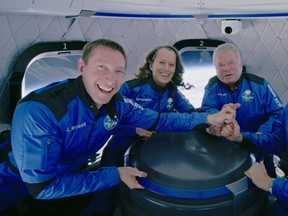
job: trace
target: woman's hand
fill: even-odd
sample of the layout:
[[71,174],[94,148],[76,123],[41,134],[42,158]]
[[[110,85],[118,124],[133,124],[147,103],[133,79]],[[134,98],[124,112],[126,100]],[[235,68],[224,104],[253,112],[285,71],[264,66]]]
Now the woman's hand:
[[154,133],[155,135],[155,131],[150,131],[140,128],[137,127],[136,129],[136,133],[145,140],[148,140]]

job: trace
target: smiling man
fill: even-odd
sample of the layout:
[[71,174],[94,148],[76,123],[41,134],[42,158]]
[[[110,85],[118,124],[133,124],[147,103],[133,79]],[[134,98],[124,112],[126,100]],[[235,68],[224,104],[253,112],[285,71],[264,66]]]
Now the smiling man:
[[[83,51],[82,58],[78,60],[78,68],[80,69],[83,83],[87,92],[95,103],[97,108],[100,109],[103,104],[107,104],[111,99],[119,90],[123,82],[125,74],[126,64],[126,59],[121,52],[112,48],[108,48],[104,46],[100,46],[93,50],[88,49]],[[111,63],[111,59],[113,59],[112,64]]]
[[[180,92],[179,87],[184,86],[183,78],[184,68],[179,53],[173,46],[167,45],[162,45],[156,47],[149,52],[145,57],[142,64],[139,67],[135,78],[127,81],[121,87],[120,92],[127,102],[128,102],[143,109],[150,109],[162,113],[176,112],[183,113],[191,113],[196,111],[194,107]],[[134,136],[116,135],[112,137],[103,152],[101,163],[104,166],[116,166],[120,167],[124,165],[124,155],[128,148],[134,143],[148,139],[155,133],[153,128],[146,130],[137,127],[137,134],[140,136]],[[113,203],[118,192],[118,187],[114,187],[101,191],[99,195],[99,199],[98,203],[101,201],[107,203]],[[107,211],[114,207],[112,206],[107,206]],[[104,201],[108,200],[112,201]]]
[[[77,215],[88,202],[78,208],[75,207],[80,204],[82,199],[79,195],[86,194],[88,199],[95,192],[117,185],[122,181],[130,188],[143,189],[135,177],[146,177],[146,173],[131,167],[106,167],[93,171],[89,171],[81,169],[96,152],[101,149],[112,134],[136,135],[136,127],[147,129],[155,125],[155,131],[191,131],[196,125],[204,123],[221,125],[227,120],[232,120],[236,112],[229,114],[222,112],[211,115],[207,113],[185,114],[163,114],[159,116],[157,112],[148,109],[143,110],[124,102],[122,97],[118,92],[123,82],[127,63],[126,56],[123,48],[115,42],[104,38],[85,44],[82,55],[77,64],[80,74],[78,78],[56,82],[34,91],[19,101],[13,116],[11,131],[12,151],[8,155],[7,161],[0,164],[0,212],[11,206],[21,198],[20,190],[23,196],[27,196],[28,192],[35,198],[41,200],[58,200],[57,206],[61,203],[59,199],[65,203],[67,208],[62,209],[62,215]],[[81,212],[82,215],[99,215],[98,210],[103,206],[97,202],[94,208]],[[47,208],[43,211],[53,211],[55,216],[55,208]]]
[[[241,144],[254,148],[258,162],[259,161],[264,159],[266,167],[271,175],[275,176],[274,166],[273,164],[272,155],[262,154],[261,150],[257,149],[256,147],[259,141],[258,134],[260,133],[271,132],[273,121],[280,116],[283,109],[283,106],[281,100],[268,82],[264,79],[258,76],[249,73],[243,72],[243,65],[238,48],[232,44],[228,43],[225,43],[218,46],[213,53],[213,62],[216,69],[216,76],[211,78],[205,88],[205,92],[202,102],[201,110],[205,112],[214,113],[218,112],[229,104],[240,104],[241,106],[237,110],[236,120],[240,126],[243,137]],[[209,132],[219,136],[221,128],[215,128]]]

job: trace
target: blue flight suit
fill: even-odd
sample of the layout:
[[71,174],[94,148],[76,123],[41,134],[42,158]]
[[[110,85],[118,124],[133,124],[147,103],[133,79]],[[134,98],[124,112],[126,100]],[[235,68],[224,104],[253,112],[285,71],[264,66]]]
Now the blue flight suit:
[[[255,132],[261,132],[263,133],[271,131],[274,120],[280,116],[283,109],[283,105],[281,100],[268,82],[259,76],[243,72],[238,82],[235,90],[231,92],[230,87],[220,81],[217,76],[211,78],[205,88],[205,91],[201,107],[201,111],[211,113],[215,113],[222,109],[223,105],[230,103],[239,103],[242,105],[237,110],[236,119],[239,125],[246,145],[251,145],[252,142],[256,147],[259,141],[258,136]],[[264,154],[256,150],[257,161],[264,159],[264,162],[268,171],[272,176],[276,176],[273,163],[273,158],[271,154]]]
[[[19,102],[14,113],[11,129],[12,151],[9,155],[9,161],[19,170],[20,174],[12,173],[6,163],[1,163],[0,188],[10,187],[5,183],[7,178],[14,179],[19,183],[17,186],[19,191],[23,189],[23,196],[27,194],[27,187],[30,193],[37,199],[49,200],[90,193],[120,184],[120,178],[117,167],[104,167],[95,171],[78,171],[97,151],[103,147],[112,134],[136,135],[135,128],[140,127],[147,129],[155,125],[155,131],[191,131],[197,124],[206,123],[207,113],[178,114],[174,113],[158,115],[154,110],[142,110],[124,102],[120,94],[116,94],[109,103],[97,109],[94,102],[86,91],[81,76],[76,79],[66,80],[62,82],[53,83],[29,94]],[[2,210],[10,206],[13,202],[4,202]],[[1,196],[13,196],[13,194],[4,194],[5,190]],[[19,181],[20,175],[23,182]]]

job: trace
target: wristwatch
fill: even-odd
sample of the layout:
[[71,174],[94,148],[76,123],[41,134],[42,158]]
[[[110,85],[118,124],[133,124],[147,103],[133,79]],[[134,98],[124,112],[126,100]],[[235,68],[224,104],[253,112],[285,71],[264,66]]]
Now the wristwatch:
[[270,178],[268,181],[268,190],[270,193],[271,195],[272,193],[272,191],[273,183],[275,179],[276,178]]
[[209,127],[207,127],[206,130],[207,133],[211,135]]

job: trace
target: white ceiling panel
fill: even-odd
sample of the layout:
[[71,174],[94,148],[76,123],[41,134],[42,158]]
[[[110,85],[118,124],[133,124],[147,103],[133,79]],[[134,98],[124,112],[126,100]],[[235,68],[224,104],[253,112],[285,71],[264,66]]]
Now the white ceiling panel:
[[55,0],[0,0],[0,11],[19,13],[26,13],[48,15],[73,16],[109,16],[145,18],[195,18],[199,19],[208,18],[214,19],[223,18],[245,18],[282,17],[288,17],[288,2],[285,0],[241,0],[243,1],[235,0],[147,0],[143,1],[135,0]]

